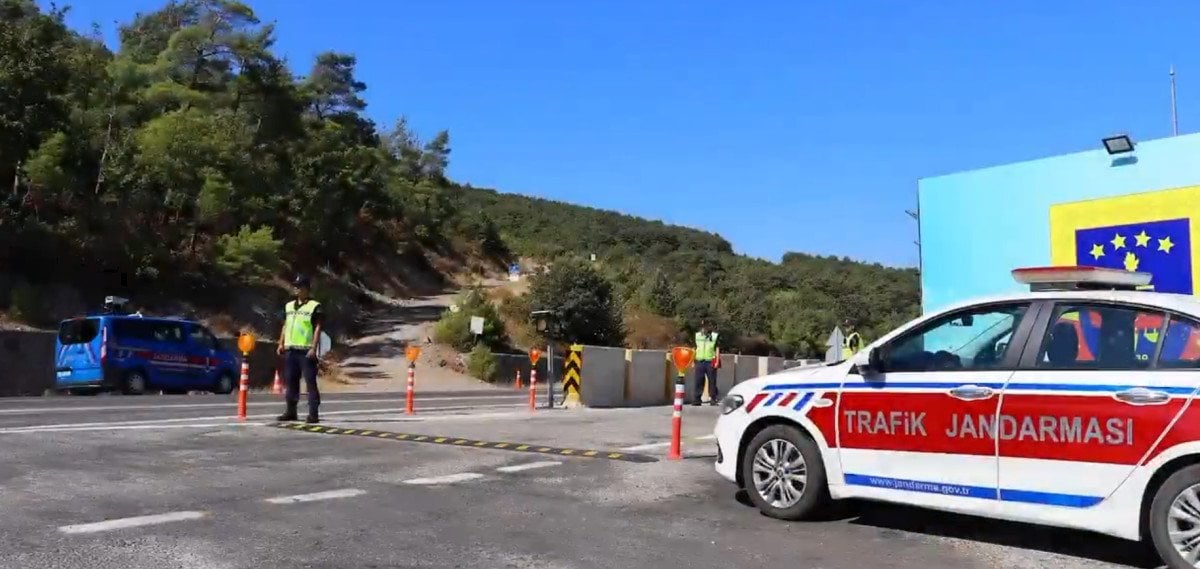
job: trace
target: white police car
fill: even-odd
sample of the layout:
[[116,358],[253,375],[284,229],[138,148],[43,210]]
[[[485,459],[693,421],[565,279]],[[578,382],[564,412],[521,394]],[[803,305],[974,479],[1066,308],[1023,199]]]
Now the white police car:
[[1088,267],[1052,267],[1015,270],[1014,278],[1031,286],[1029,293],[973,301],[918,318],[869,345],[846,362],[813,368],[796,369],[740,383],[724,400],[715,432],[719,447],[716,471],[744,488],[762,513],[787,520],[813,516],[835,499],[852,498],[887,501],[987,517],[1088,530],[1133,540],[1149,539],[1170,568],[1200,567],[1200,362],[1200,302],[1193,297],[1143,291],[1151,275]]

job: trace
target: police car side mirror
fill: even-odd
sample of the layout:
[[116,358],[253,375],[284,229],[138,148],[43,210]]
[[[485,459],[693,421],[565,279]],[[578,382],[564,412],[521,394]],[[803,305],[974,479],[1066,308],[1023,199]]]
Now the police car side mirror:
[[860,351],[853,356],[851,361],[858,374],[865,378],[877,375],[882,373],[882,357],[881,350],[876,348],[868,348],[868,349]]

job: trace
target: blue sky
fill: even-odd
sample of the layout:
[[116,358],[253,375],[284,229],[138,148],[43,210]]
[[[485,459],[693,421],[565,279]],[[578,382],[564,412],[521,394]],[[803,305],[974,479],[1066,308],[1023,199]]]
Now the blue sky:
[[[1180,132],[1193,132],[1200,119],[1200,51],[1195,40],[1200,2],[1057,1],[953,2],[941,0],[825,2],[765,1],[510,0],[408,1],[249,0],[261,19],[277,23],[278,49],[302,75],[317,52],[332,49],[356,54],[371,116],[386,127],[403,113],[423,136],[447,127],[452,137],[451,176],[473,185],[597,206],[720,232],[742,253],[776,260],[786,250],[841,255],[893,265],[916,265],[915,224],[903,211],[915,207],[918,178],[1098,147],[1100,137],[1124,130],[1140,140],[1170,136],[1169,65],[1178,67]],[[162,5],[160,0],[75,0],[68,23],[85,29],[98,22],[111,39],[117,22]]]

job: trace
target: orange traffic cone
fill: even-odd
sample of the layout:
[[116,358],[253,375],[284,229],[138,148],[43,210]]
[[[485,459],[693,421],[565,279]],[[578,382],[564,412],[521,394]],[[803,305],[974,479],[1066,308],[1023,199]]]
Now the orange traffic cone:
[[522,390],[521,374],[520,370],[516,370],[515,390]]
[[278,369],[276,369],[274,374],[274,378],[272,388],[272,393],[277,394],[283,394],[283,387],[280,374]]

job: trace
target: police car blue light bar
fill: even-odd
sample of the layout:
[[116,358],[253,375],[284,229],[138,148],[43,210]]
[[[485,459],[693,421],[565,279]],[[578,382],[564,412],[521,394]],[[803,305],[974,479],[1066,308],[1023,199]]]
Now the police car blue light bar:
[[1152,278],[1151,274],[1143,272],[1134,272],[1101,267],[1085,266],[1053,266],[1049,267],[1033,267],[1016,269],[1011,272],[1017,282],[1030,285],[1031,290],[1117,290],[1135,290],[1149,286]]

